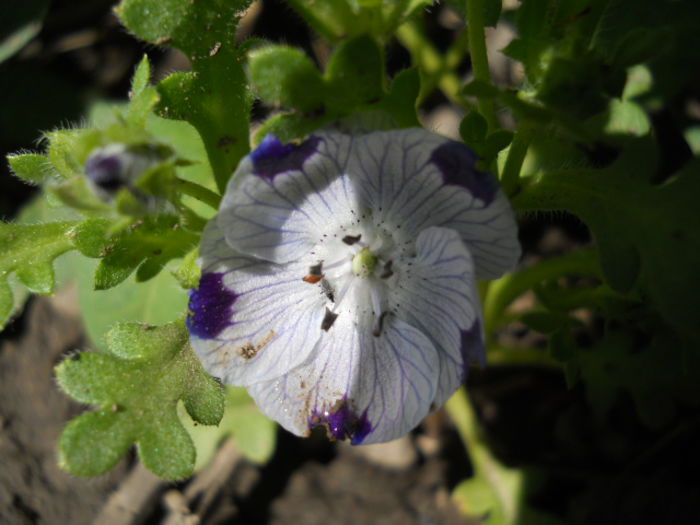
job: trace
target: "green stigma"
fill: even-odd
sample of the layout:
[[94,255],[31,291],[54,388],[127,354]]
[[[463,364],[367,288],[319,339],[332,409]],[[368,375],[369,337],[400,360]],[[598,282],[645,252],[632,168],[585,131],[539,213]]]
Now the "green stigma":
[[359,277],[367,277],[371,275],[378,262],[378,258],[366,247],[365,247],[353,257],[352,264],[352,270],[355,275]]

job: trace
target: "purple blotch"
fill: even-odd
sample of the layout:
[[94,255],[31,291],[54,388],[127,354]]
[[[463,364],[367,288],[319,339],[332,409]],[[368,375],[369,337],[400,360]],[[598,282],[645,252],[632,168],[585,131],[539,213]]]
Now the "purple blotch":
[[479,319],[476,319],[469,330],[460,330],[461,336],[461,347],[460,351],[463,359],[463,380],[466,380],[470,366],[475,362],[483,367],[486,363],[485,354],[485,347],[482,334],[481,323]]
[[99,152],[89,157],[86,163],[86,174],[89,180],[99,188],[108,192],[115,192],[124,185],[124,178],[123,174],[124,170],[123,164],[118,154],[113,153],[109,154]]
[[479,157],[473,150],[464,144],[453,141],[447,141],[435,149],[431,156],[431,161],[438,166],[443,175],[443,179],[446,184],[456,185],[464,187],[470,191],[474,197],[478,198],[488,205],[492,202],[499,188],[498,182],[491,173],[480,171],[475,167]]
[[272,181],[276,175],[288,171],[301,169],[305,161],[313,154],[317,151],[317,146],[320,141],[320,138],[312,136],[300,144],[283,144],[275,134],[268,134],[254,151],[250,155],[253,165],[253,170],[255,174]]
[[225,328],[232,323],[231,318],[232,312],[231,307],[237,298],[236,294],[225,287],[222,273],[207,273],[202,275],[198,288],[190,292],[189,309],[187,324],[190,333],[201,338],[214,338]]
[[308,423],[310,430],[319,426],[324,426],[329,438],[339,440],[350,439],[352,445],[357,445],[361,443],[372,430],[371,424],[367,417],[367,409],[359,417],[356,412],[351,408],[350,403],[347,397],[343,397],[328,411],[321,411],[315,410],[309,418]]

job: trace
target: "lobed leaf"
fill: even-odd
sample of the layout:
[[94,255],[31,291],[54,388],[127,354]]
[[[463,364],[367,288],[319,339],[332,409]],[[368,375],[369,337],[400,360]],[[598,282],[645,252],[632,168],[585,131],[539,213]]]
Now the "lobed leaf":
[[165,479],[183,479],[191,474],[195,460],[195,451],[191,438],[178,419],[176,407],[179,400],[183,400],[188,413],[197,423],[209,425],[217,424],[223,415],[224,395],[220,383],[205,373],[189,345],[189,335],[183,320],[159,327],[133,323],[116,325],[107,335],[108,353],[86,352],[69,357],[56,367],[57,380],[63,390],[75,399],[100,406],[72,420],[62,434],[59,445],[59,460],[63,469],[80,476],[97,476],[112,468],[132,443],[137,443],[140,455],[146,467]]
[[195,470],[203,468],[212,458],[218,445],[228,437],[232,437],[241,453],[249,460],[256,463],[263,464],[269,460],[275,450],[277,426],[274,422],[261,413],[244,387],[226,387],[226,405],[223,417],[217,427],[205,427],[196,425],[188,415],[183,406],[178,407],[178,412],[181,420],[192,437],[197,450],[197,462]]
[[656,153],[647,140],[641,139],[631,144],[616,163],[604,170],[581,170],[544,173],[513,201],[518,210],[566,210],[579,216],[593,231],[599,246],[601,266],[606,280],[614,290],[625,292],[637,284],[668,323],[695,340],[700,340],[696,314],[700,309],[700,283],[696,275],[700,262],[700,219],[697,213],[696,195],[700,194],[700,178],[696,177],[700,162],[696,159],[688,163],[680,173],[662,185],[654,186],[648,182],[656,166]]
[[13,297],[8,280],[10,274],[14,272],[21,283],[34,293],[49,294],[53,292],[55,284],[55,277],[53,262],[57,257],[74,248],[85,250],[87,254],[93,254],[99,245],[95,238],[100,234],[96,234],[104,225],[98,221],[90,220],[82,223],[77,221],[66,221],[32,225],[0,223],[0,327],[4,326],[12,312],[14,307]]

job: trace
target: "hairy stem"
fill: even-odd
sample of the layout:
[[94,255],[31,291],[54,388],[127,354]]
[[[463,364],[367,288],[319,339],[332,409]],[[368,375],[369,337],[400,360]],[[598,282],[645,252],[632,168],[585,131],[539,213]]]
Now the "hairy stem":
[[204,203],[217,210],[218,210],[221,200],[221,196],[214,192],[198,184],[180,178],[176,178],[177,187],[181,193],[192,197]]

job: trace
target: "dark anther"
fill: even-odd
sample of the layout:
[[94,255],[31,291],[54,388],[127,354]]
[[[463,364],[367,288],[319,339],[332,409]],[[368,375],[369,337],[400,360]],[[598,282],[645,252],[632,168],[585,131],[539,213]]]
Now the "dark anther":
[[354,236],[350,235],[347,235],[341,239],[346,244],[351,246],[358,242],[361,238],[361,234],[359,234]]
[[373,336],[376,337],[380,337],[383,326],[383,323],[384,319],[388,313],[388,311],[383,311],[377,319],[377,322],[373,331]]
[[322,262],[319,262],[318,264],[310,266],[309,269],[309,275],[314,276],[318,276],[322,275]]
[[392,276],[393,274],[392,265],[393,267],[393,261],[390,260],[384,264],[383,270],[379,278],[386,279]]
[[330,309],[326,307],[325,314],[321,326],[321,330],[327,331],[331,328],[339,314],[334,313]]
[[327,297],[331,302],[335,302],[334,299],[334,294],[333,290],[331,286],[326,279],[321,282],[322,289]]
[[303,278],[304,281],[311,284],[315,284],[323,279],[322,266],[322,261],[317,264],[309,267],[309,274]]

